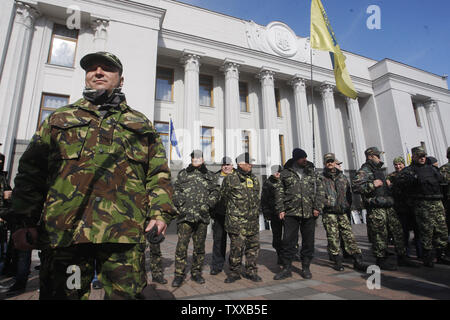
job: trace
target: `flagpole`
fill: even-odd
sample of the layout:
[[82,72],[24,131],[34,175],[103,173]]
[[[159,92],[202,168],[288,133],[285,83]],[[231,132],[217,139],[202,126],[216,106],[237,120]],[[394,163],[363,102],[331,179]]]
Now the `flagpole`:
[[312,134],[313,154],[313,161],[314,167],[316,164],[315,144],[315,118],[314,113],[315,115],[314,108],[314,95],[313,76],[313,52],[311,42],[311,37],[310,39],[310,63],[311,83],[311,96],[312,116]]

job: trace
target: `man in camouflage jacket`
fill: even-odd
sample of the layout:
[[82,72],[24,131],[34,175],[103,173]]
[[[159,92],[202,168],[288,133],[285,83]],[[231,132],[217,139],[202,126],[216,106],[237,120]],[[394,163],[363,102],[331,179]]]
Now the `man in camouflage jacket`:
[[420,237],[414,213],[413,200],[408,195],[403,188],[399,187],[396,181],[399,174],[405,167],[405,160],[401,156],[394,158],[393,163],[395,171],[389,174],[386,178],[386,180],[390,181],[394,203],[394,208],[402,225],[404,244],[408,254],[409,248],[410,231],[414,230],[414,240],[416,249],[417,257],[422,258],[422,249]]
[[276,250],[277,256],[277,264],[282,265],[281,254],[282,220],[280,220],[275,208],[275,192],[276,186],[280,181],[280,175],[282,168],[280,165],[275,165],[271,167],[271,176],[269,176],[263,184],[261,196],[261,210],[266,221],[270,221],[270,226],[272,230],[273,239],[272,240],[272,247]]
[[446,185],[444,189],[444,199],[443,201],[446,213],[446,222],[448,230],[450,230],[450,147],[448,147],[447,150],[447,156],[448,162],[442,166],[440,168],[440,172],[444,178],[447,184]]
[[[106,299],[135,299],[141,297],[141,292],[147,283],[145,268],[145,232],[156,226],[158,234],[163,233],[176,212],[171,201],[173,190],[163,144],[152,124],[145,116],[129,107],[121,90],[123,66],[119,59],[111,53],[97,52],[83,57],[80,62],[81,67],[86,71],[84,97],[72,104],[57,109],[38,128],[20,161],[12,198],[15,223],[23,227],[15,233],[15,245],[23,249],[36,248],[36,242],[41,251],[40,284],[40,299],[88,299],[91,281],[94,275],[94,259],[97,264],[100,280],[104,287]],[[68,276],[80,276],[80,288],[75,281],[69,285]],[[75,274],[66,274],[69,269]]]
[[186,271],[187,255],[188,248],[191,236],[193,240],[193,259],[191,270],[191,279],[200,284],[206,282],[202,276],[202,272],[205,256],[205,244],[208,225],[210,221],[210,210],[216,203],[218,199],[218,190],[215,174],[205,167],[202,151],[198,150],[194,150],[191,154],[191,164],[186,168],[180,171],[177,177],[175,184],[174,203],[180,213],[177,220],[177,232],[178,238],[175,255],[175,277],[172,283],[172,287],[180,287],[184,280]]
[[401,171],[396,181],[399,187],[405,190],[414,202],[414,211],[419,230],[421,237],[423,248],[423,258],[424,266],[429,267],[434,267],[434,254],[433,249],[436,250],[437,263],[450,264],[450,259],[445,253],[448,243],[448,231],[445,219],[445,214],[444,207],[442,202],[443,196],[441,188],[446,182],[443,177],[435,166],[426,163],[426,151],[421,147],[416,147],[412,149],[413,161],[411,165]]
[[260,184],[257,177],[252,172],[252,160],[248,153],[243,153],[236,158],[236,162],[238,166],[237,170],[225,177],[222,184],[220,193],[224,200],[226,209],[225,222],[225,229],[231,239],[229,259],[230,273],[224,283],[231,283],[237,280],[241,279],[240,272],[243,253],[246,257],[245,270],[242,274],[245,278],[258,282],[263,280],[257,274],[256,260],[259,253],[259,226],[260,204]]
[[310,266],[314,253],[314,243],[316,219],[322,211],[325,199],[325,193],[321,175],[316,172],[313,163],[307,161],[307,155],[304,150],[297,148],[293,150],[293,157],[287,161],[280,175],[280,182],[275,190],[275,207],[283,224],[284,232],[282,240],[281,254],[283,266],[283,270],[279,273],[275,275],[274,280],[280,280],[292,276],[291,269],[292,262],[297,251],[296,246],[298,242],[298,232],[300,227],[302,238],[301,260],[302,264],[301,276],[307,279],[311,278]]
[[383,163],[380,157],[383,152],[374,147],[370,147],[365,151],[366,161],[359,170],[353,180],[353,188],[354,192],[360,193],[367,211],[367,222],[371,240],[373,253],[376,258],[376,263],[382,270],[396,270],[397,266],[388,263],[387,258],[388,236],[388,229],[394,239],[397,255],[398,265],[414,267],[418,266],[407,257],[403,239],[403,234],[401,225],[397,215],[393,207],[394,203],[390,187],[390,181],[386,179],[382,169]]
[[342,264],[343,258],[340,251],[340,241],[342,241],[346,252],[353,257],[354,263],[354,268],[362,271],[366,271],[367,267],[362,261],[362,253],[355,240],[350,221],[347,214],[351,210],[352,196],[350,183],[347,177],[336,166],[336,158],[334,153],[328,153],[324,155],[324,163],[323,180],[325,192],[325,203],[322,216],[323,224],[327,234],[328,246],[328,250],[335,264],[333,268],[338,271],[343,271],[344,268]]

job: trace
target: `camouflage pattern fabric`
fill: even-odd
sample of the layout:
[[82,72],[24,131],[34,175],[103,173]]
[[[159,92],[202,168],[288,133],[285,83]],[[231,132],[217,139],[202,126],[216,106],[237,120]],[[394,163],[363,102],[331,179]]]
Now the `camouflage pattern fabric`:
[[230,276],[236,276],[240,275],[241,268],[242,262],[242,257],[244,254],[246,259],[245,266],[245,272],[249,275],[253,275],[257,274],[257,267],[256,262],[259,252],[260,247],[259,240],[259,232],[250,236],[246,236],[242,234],[229,234],[231,242],[230,247],[229,261],[230,271]]
[[175,255],[175,276],[180,276],[184,277],[186,273],[187,256],[190,239],[192,236],[193,242],[193,253],[191,271],[191,275],[201,275],[205,257],[205,243],[207,232],[207,228],[208,224],[201,222],[192,223],[190,222],[182,222],[177,224],[177,234],[178,238]]
[[[144,254],[145,244],[81,244],[62,248],[47,248],[41,251],[40,284],[40,299],[76,300],[80,299],[85,300],[89,299],[91,281],[94,275],[94,260],[96,261],[99,281],[103,284],[105,292],[105,299],[137,299],[141,298],[140,294],[147,284],[145,269],[145,258]],[[73,285],[77,283],[71,277],[75,275],[73,267],[68,266],[78,266],[80,271],[80,289],[69,289],[68,283]]]
[[275,208],[277,213],[285,212],[287,216],[297,216],[305,219],[313,217],[313,211],[314,209],[322,212],[325,201],[325,193],[321,174],[315,172],[314,165],[309,161],[304,169],[304,173],[302,178],[300,178],[293,168],[295,160],[291,159],[285,164],[280,176],[280,183],[275,190]]
[[216,177],[211,171],[208,170],[204,164],[197,168],[196,168],[191,165],[179,172],[175,184],[175,191],[173,201],[179,212],[177,223],[186,222],[201,222],[207,224],[210,222],[210,211],[216,204],[219,198],[219,190]]
[[160,244],[149,244],[150,254],[150,270],[152,274],[153,279],[154,278],[158,276],[163,276],[162,255],[161,251]]
[[352,200],[352,196],[349,179],[338,169],[330,170],[329,171],[326,167],[323,172],[323,182],[325,193],[325,203],[323,211],[328,212],[335,214],[344,214],[350,211]]
[[98,107],[83,98],[73,104],[58,109],[46,119],[35,134],[20,161],[13,194],[12,205],[15,214],[27,225],[34,226],[40,221],[40,246],[65,247],[81,243],[145,243],[144,233],[145,221],[149,218],[170,222],[176,213],[171,200],[173,190],[163,144],[152,124],[144,115],[131,109],[124,100],[119,104],[110,107],[103,116]]
[[440,172],[444,179],[446,183],[445,190],[446,191],[444,195],[445,199],[444,204],[448,215],[448,211],[450,208],[450,162],[449,162],[444,165],[440,167]]
[[274,216],[279,216],[275,209],[275,193],[276,185],[280,183],[280,180],[271,175],[263,184],[261,196],[261,210],[265,219],[268,220],[272,220]]
[[432,250],[433,248],[443,249],[447,247],[448,235],[448,231],[446,223],[444,208],[441,200],[417,200],[415,203],[415,213],[422,242],[423,248],[425,250]]
[[328,244],[328,251],[332,256],[340,255],[340,245],[341,237],[346,252],[350,255],[361,254],[361,250],[357,246],[350,222],[347,215],[341,214],[323,213],[322,218],[323,224],[326,231]]
[[406,249],[403,240],[403,230],[401,224],[395,211],[393,208],[367,208],[367,224],[368,230],[372,244],[373,255],[378,258],[386,257],[386,252],[388,245],[388,234],[391,234],[394,240],[395,248],[398,255],[402,256],[406,254]]
[[246,236],[252,236],[259,233],[260,196],[260,184],[256,176],[251,173],[247,174],[238,169],[224,178],[220,193],[224,199],[226,206],[225,227],[226,233],[239,234]]

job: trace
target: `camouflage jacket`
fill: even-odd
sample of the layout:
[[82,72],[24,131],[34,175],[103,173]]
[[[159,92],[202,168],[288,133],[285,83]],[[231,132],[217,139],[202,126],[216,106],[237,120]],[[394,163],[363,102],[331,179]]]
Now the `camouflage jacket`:
[[256,176],[252,173],[243,173],[239,168],[227,176],[223,181],[220,192],[225,202],[226,211],[225,220],[225,228],[226,232],[233,234],[253,235],[259,232],[260,197],[260,184]]
[[271,220],[273,216],[277,216],[278,214],[275,209],[275,193],[276,185],[280,183],[280,180],[271,175],[263,184],[261,198],[261,210],[265,219],[267,220]]
[[[217,218],[219,217],[223,219],[225,217],[226,211],[225,202],[224,197],[223,197],[219,195],[219,199],[218,200],[212,209],[211,208],[210,214],[212,218]],[[226,176],[226,175],[222,174],[222,173],[221,169],[215,173],[215,180],[220,191],[220,188]]]
[[196,168],[191,165],[179,172],[175,184],[174,203],[179,212],[178,223],[183,222],[202,222],[208,224],[210,221],[210,210],[216,203],[218,199],[218,188],[215,174],[208,170],[204,164],[198,168]]
[[352,201],[352,195],[350,183],[347,177],[341,171],[337,169],[333,172],[325,168],[323,172],[323,180],[325,192],[325,203],[323,211],[326,213],[343,214],[349,212],[351,207]]
[[[365,207],[380,208],[388,208],[394,206],[394,201],[391,190],[387,185],[385,176],[381,168],[383,164],[382,162],[377,165],[369,160],[363,164],[356,174],[353,180],[353,191],[357,193],[361,194]],[[383,181],[383,185],[377,188],[375,187],[373,182],[378,179]]]
[[284,212],[289,216],[296,216],[304,218],[309,218],[313,217],[313,209],[322,212],[325,202],[325,192],[321,174],[315,172],[313,163],[308,161],[301,179],[294,169],[294,159],[289,159],[284,168],[281,172],[280,181],[275,190],[275,209],[277,213]]
[[444,165],[440,167],[440,172],[447,184],[446,184],[445,188],[444,192],[445,190],[444,196],[446,197],[446,201],[449,202],[450,200],[450,162],[449,162]]
[[158,134],[149,120],[142,114],[130,108],[125,100],[110,107],[103,117],[98,108],[85,99],[81,99],[73,104],[59,108],[44,121],[34,136],[20,160],[12,198],[12,206],[15,214],[25,225],[34,226],[39,223],[41,245],[49,245],[53,247],[63,247],[81,243],[145,243],[144,230],[146,221],[151,218],[164,221],[169,224],[176,212],[171,200],[173,191],[165,151]]
[[446,184],[444,178],[436,167],[429,165],[417,165],[413,163],[401,171],[396,180],[397,185],[414,200],[443,200],[443,188]]

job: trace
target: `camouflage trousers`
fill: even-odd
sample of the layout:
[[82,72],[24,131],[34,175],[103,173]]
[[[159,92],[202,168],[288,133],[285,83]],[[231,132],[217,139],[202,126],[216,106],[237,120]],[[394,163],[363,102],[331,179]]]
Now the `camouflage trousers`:
[[328,250],[331,255],[335,256],[340,254],[340,244],[341,238],[346,252],[350,255],[361,254],[361,251],[357,245],[348,216],[345,214],[337,214],[323,213],[322,218],[323,224],[326,231],[328,244]]
[[192,222],[182,222],[177,224],[177,234],[178,238],[175,256],[175,276],[185,276],[187,260],[188,248],[191,236],[193,240],[193,253],[191,271],[192,275],[201,275],[205,259],[205,244],[207,232],[207,224],[200,222],[190,223]]
[[149,244],[150,254],[150,270],[152,274],[153,279],[154,278],[158,276],[163,276],[162,257],[161,249],[160,248],[160,244]]
[[88,243],[53,249],[49,248],[43,249],[40,256],[41,261],[40,274],[40,300],[80,300],[85,300],[89,298],[91,283],[94,276],[95,261],[99,281],[103,284],[105,292],[105,299],[139,299],[142,291],[147,286],[147,281],[145,269],[145,244],[97,244]]
[[256,262],[259,252],[260,247],[259,240],[259,233],[248,236],[240,234],[229,234],[230,240],[230,251],[229,258],[230,274],[231,276],[236,275],[234,276],[240,275],[243,254],[245,254],[246,261],[245,264],[245,272],[250,275],[257,274],[257,269]]
[[393,208],[367,208],[367,225],[371,240],[373,253],[375,257],[380,258],[385,257],[388,244],[388,235],[389,233],[393,236],[396,251],[398,255],[406,255],[406,249],[403,240],[403,232],[401,224],[397,215]]
[[440,200],[420,200],[415,202],[415,213],[419,231],[421,236],[422,244],[424,250],[432,250],[433,248],[443,249],[447,247],[448,236],[448,232],[443,204]]

